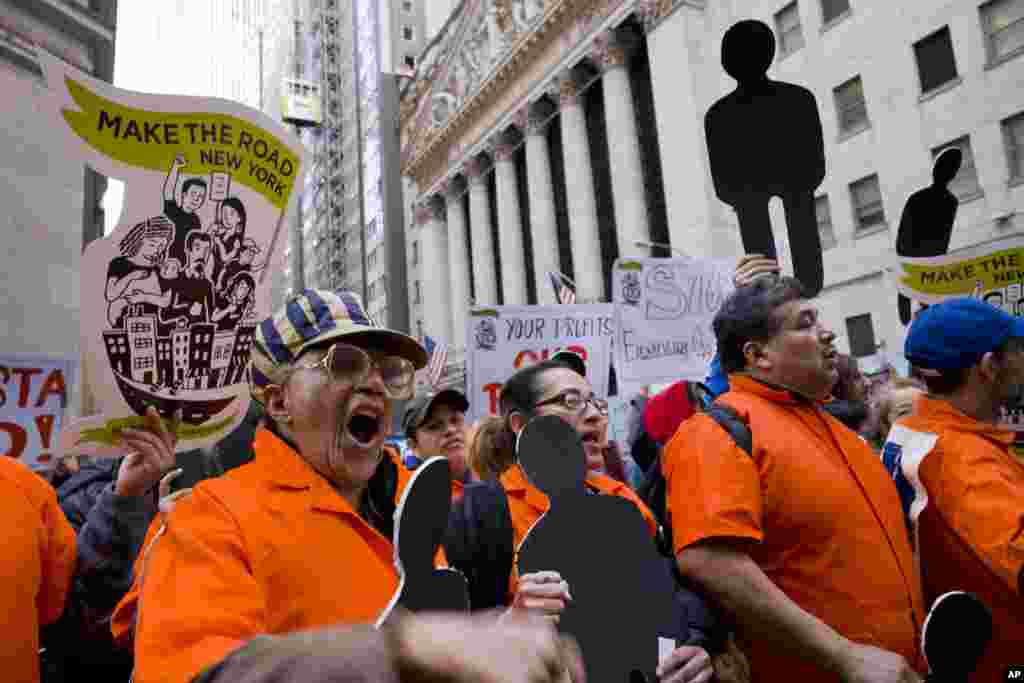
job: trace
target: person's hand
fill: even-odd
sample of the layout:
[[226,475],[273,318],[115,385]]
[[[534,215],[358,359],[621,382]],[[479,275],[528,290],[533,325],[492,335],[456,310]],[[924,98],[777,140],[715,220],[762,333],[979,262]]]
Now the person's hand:
[[524,575],[520,577],[516,594],[511,607],[509,613],[519,610],[529,611],[545,617],[554,623],[558,622],[560,614],[564,609],[568,601],[572,599],[568,585],[556,571],[542,571]]
[[710,680],[714,673],[711,657],[704,648],[692,646],[682,646],[677,648],[658,666],[656,673],[661,683],[704,683]]
[[837,658],[836,668],[843,683],[922,683],[923,679],[908,663],[902,656],[876,647],[854,643],[849,643]]
[[202,304],[198,302],[191,304],[190,311],[191,315],[198,316],[202,314],[203,310]]
[[497,620],[487,615],[472,617],[439,614],[406,616],[395,625],[401,656],[412,669],[424,673],[424,678],[471,683],[583,683],[585,676],[582,659],[578,646],[569,638],[560,636],[548,622],[534,615],[520,612]]
[[174,467],[175,459],[176,432],[181,419],[180,408],[176,413],[169,430],[154,407],[150,406],[146,413],[147,429],[124,429],[120,434],[120,443],[131,451],[121,463],[115,485],[115,494],[119,496],[142,496],[155,485]]
[[750,284],[759,278],[769,275],[778,275],[781,271],[778,261],[759,254],[749,254],[743,256],[738,263],[733,278],[734,286],[739,287]]

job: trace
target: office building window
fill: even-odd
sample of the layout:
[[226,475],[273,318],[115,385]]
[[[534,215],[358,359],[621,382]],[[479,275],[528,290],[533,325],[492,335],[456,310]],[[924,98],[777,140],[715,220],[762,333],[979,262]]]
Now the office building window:
[[917,62],[922,93],[927,93],[949,82],[955,80],[958,76],[950,31],[947,26],[939,30],[914,44],[914,49]]
[[849,188],[854,212],[855,230],[858,232],[867,230],[880,225],[884,225],[886,221],[878,176],[874,174],[850,184]]
[[419,265],[419,246],[418,241],[413,240],[412,245],[412,265]]
[[861,77],[856,76],[834,89],[834,97],[837,111],[839,130],[843,135],[862,130],[870,125]]
[[815,209],[822,251],[830,249],[836,246],[837,242],[832,224],[831,213],[828,197],[826,194],[815,198]]
[[797,2],[792,2],[775,14],[775,25],[780,52],[783,56],[793,53],[804,46],[804,41]]
[[981,7],[982,25],[985,34],[989,63],[997,62],[1014,55],[1024,53],[1024,0],[994,0]]
[[1024,179],[1024,112],[1020,112],[1014,116],[1004,120],[1001,125],[1003,131],[1004,141],[1010,171],[1009,175],[1011,180],[1017,180]]
[[421,285],[420,281],[414,281],[414,303],[419,304],[422,302],[421,293]]
[[972,197],[977,196],[981,191],[974,160],[969,136],[965,136],[932,150],[933,162],[942,151],[954,147],[959,148],[962,154],[962,161],[959,171],[949,186],[950,191],[961,200]]
[[414,38],[414,34],[413,27],[408,25],[402,26],[402,31],[403,39],[407,41],[412,41]]
[[846,318],[846,325],[851,356],[858,358],[873,355],[877,349],[871,314],[863,314]]
[[402,5],[403,12],[410,13],[413,11],[413,4],[412,0],[403,0]]
[[849,0],[821,0],[822,12],[822,18],[823,24],[827,24],[839,18],[850,10],[850,5]]

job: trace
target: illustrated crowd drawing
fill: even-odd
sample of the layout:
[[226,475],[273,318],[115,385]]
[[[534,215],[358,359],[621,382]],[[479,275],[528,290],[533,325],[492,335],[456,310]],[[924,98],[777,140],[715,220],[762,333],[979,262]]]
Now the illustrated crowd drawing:
[[[243,381],[255,324],[256,275],[266,264],[256,264],[262,247],[246,235],[247,213],[240,198],[226,195],[231,178],[221,173],[221,198],[209,190],[214,181],[198,177],[186,178],[177,197],[178,180],[186,161],[180,154],[171,165],[163,187],[163,212],[133,226],[119,242],[119,254],[108,263],[105,289],[108,328],[103,334],[110,365],[128,402],[136,409],[161,396],[173,396],[182,390],[216,389]],[[204,228],[198,213],[209,198],[216,202],[215,219]]]

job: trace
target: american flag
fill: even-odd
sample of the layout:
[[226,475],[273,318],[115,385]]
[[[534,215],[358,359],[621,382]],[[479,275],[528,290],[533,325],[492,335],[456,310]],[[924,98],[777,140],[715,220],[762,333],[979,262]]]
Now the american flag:
[[567,284],[565,276],[558,272],[549,272],[549,276],[555,293],[556,300],[562,304],[576,304],[576,299],[575,291]]
[[437,344],[429,335],[425,337],[424,345],[429,357],[428,364],[426,370],[427,378],[429,385],[433,388],[437,387],[444,370],[447,361],[448,351],[448,347],[445,343]]

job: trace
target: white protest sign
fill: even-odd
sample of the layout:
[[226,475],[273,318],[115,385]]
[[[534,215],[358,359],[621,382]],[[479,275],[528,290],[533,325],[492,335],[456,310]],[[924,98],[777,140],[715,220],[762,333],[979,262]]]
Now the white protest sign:
[[502,306],[472,310],[467,319],[467,393],[472,419],[498,412],[498,398],[503,384],[516,370],[547,359],[560,350],[570,350],[582,356],[586,364],[588,380],[598,396],[606,397],[611,358],[610,347],[614,323],[614,307],[610,304],[580,304],[574,305],[522,306]]
[[304,149],[293,133],[259,111],[226,100],[129,92],[92,78],[41,51],[39,58],[50,92],[52,133],[76,156],[101,173],[125,181],[125,205],[114,232],[88,245],[81,262],[81,334],[83,361],[99,415],[74,422],[61,431],[60,453],[120,455],[119,430],[141,424],[150,405],[167,421],[180,408],[184,419],[177,432],[179,451],[211,445],[230,432],[243,419],[249,403],[248,362],[257,322],[269,314],[271,281],[265,275],[282,240],[282,221],[301,173]]
[[716,344],[711,324],[723,301],[732,291],[733,262],[689,259],[642,258],[617,260],[613,269],[613,297],[616,313],[616,333],[614,346],[616,377],[621,386],[634,387],[685,380],[703,381],[716,350]]
[[65,414],[69,392],[74,384],[77,359],[22,355],[2,355],[0,359],[0,457],[13,458],[34,469],[49,469],[56,465],[55,454],[58,434]]

